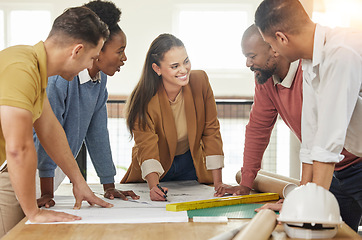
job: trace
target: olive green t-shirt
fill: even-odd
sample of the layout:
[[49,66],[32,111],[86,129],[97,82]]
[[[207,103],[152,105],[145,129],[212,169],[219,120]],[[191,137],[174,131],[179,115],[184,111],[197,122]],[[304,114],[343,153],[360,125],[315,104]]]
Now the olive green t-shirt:
[[[10,47],[0,52],[0,106],[9,106],[29,110],[33,116],[33,122],[41,116],[44,99],[46,98],[47,74],[47,70],[46,61],[47,63],[46,52],[42,41],[33,46],[28,46],[22,45]],[[5,142],[0,121],[0,165],[3,164],[6,159],[5,148]]]

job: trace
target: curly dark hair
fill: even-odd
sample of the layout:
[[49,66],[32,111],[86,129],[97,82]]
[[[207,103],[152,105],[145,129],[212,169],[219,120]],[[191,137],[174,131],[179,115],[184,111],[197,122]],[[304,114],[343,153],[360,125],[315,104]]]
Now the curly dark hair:
[[111,39],[113,35],[114,35],[121,31],[121,29],[118,24],[119,20],[120,22],[121,11],[114,3],[110,1],[95,0],[87,3],[83,5],[83,6],[88,8],[98,15],[98,16],[104,23],[108,25],[108,30],[109,28],[110,34],[109,39]]

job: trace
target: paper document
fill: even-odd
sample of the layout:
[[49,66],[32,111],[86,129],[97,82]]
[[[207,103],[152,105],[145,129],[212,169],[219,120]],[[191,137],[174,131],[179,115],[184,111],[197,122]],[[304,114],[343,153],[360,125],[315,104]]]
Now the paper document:
[[[132,200],[130,197],[128,201],[124,201],[119,199],[110,200],[103,197],[103,186],[100,184],[91,184],[89,185],[92,190],[96,195],[104,200],[109,202],[113,204],[118,207],[127,208],[165,208],[167,204],[172,203],[192,201],[208,199],[214,198],[214,188],[203,184],[201,184],[196,181],[176,181],[172,182],[161,182],[160,185],[168,188],[167,199],[169,201],[151,201],[149,193],[150,191],[148,187],[147,183],[123,184],[116,184],[116,189],[125,191],[128,190],[133,190],[136,194],[140,196],[140,200]],[[65,195],[69,196],[73,196],[72,194],[71,185],[64,185],[63,183],[55,194],[55,200],[56,202],[55,209],[58,205],[58,198]],[[60,200],[60,204],[62,204],[64,200]],[[87,205],[87,203],[83,201],[83,205]],[[73,197],[73,203],[76,201]]]
[[[56,211],[60,211],[76,215],[82,217],[82,220],[73,222],[63,222],[67,224],[91,224],[122,223],[146,223],[169,222],[188,222],[187,211],[175,212],[166,211],[166,204],[180,202],[200,200],[213,198],[214,188],[206,185],[200,184],[196,181],[180,181],[176,182],[161,182],[161,186],[169,188],[167,195],[168,202],[150,201],[149,191],[147,183],[129,184],[116,184],[116,188],[123,191],[132,190],[141,197],[138,201],[130,198],[126,201],[119,199],[110,200],[103,197],[103,186],[100,184],[90,184],[89,186],[96,195],[106,201],[113,204],[114,208],[103,208],[96,206],[91,207],[87,202],[83,202],[81,210],[73,210],[75,199],[72,193],[72,184],[62,184],[55,193],[55,199],[56,205],[49,209]],[[25,224],[31,224],[29,221]]]
[[[55,211],[60,211],[75,215],[82,217],[82,220],[71,222],[67,222],[45,223],[48,224],[99,224],[122,223],[149,223],[172,222],[188,222],[188,217],[186,211],[182,212],[170,212],[165,209],[155,208],[115,208],[87,207],[83,207],[79,210],[73,210],[71,205],[70,208],[62,209],[58,209]],[[25,224],[32,224],[29,220]]]

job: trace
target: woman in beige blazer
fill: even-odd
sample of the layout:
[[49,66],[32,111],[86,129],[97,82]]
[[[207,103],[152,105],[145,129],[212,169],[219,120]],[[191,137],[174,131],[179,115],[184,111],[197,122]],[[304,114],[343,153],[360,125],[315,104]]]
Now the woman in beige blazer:
[[135,145],[132,151],[132,162],[121,182],[126,183],[147,181],[150,191],[151,200],[165,201],[168,189],[159,187],[159,181],[197,180],[201,183],[213,183],[216,189],[222,184],[221,170],[224,160],[220,130],[215,101],[212,90],[205,72],[200,70],[191,71],[191,64],[183,43],[177,38],[169,34],[161,34],[152,43],[148,51],[140,80],[127,101],[126,113],[127,125],[135,141]]

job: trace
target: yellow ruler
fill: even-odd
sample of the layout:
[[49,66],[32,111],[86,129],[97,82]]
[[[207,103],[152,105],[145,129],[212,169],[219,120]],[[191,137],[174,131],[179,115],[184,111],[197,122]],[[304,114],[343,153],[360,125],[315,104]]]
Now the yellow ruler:
[[279,194],[275,193],[261,193],[259,194],[253,194],[249,195],[235,196],[219,198],[203,200],[186,202],[176,203],[166,205],[166,211],[182,211],[207,208],[223,206],[241,204],[246,203],[265,202],[263,201],[279,200]]

